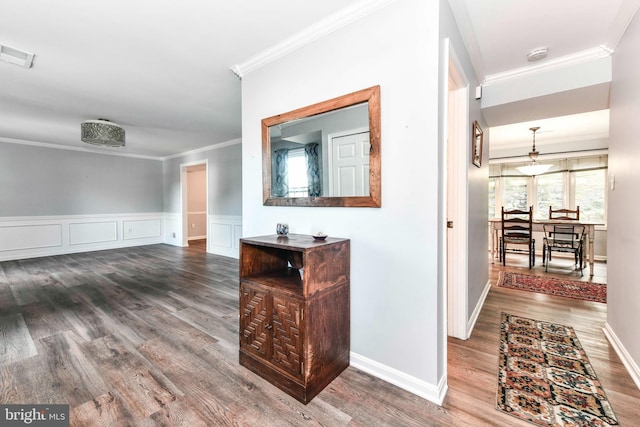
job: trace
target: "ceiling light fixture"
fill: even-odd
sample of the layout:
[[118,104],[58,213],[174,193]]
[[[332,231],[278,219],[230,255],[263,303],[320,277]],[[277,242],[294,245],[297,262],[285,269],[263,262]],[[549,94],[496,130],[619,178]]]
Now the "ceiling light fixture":
[[526,175],[533,176],[542,174],[553,166],[549,164],[540,164],[536,163],[539,153],[535,147],[535,135],[536,131],[540,129],[540,127],[531,127],[530,129],[533,133],[533,145],[532,150],[529,154],[529,158],[533,161],[528,165],[519,167],[517,167],[517,170]]
[[84,142],[95,145],[110,147],[121,147],[125,145],[125,131],[121,126],[104,119],[100,119],[96,120],[87,120],[81,124],[81,140]]
[[539,48],[532,49],[527,55],[527,59],[529,62],[533,62],[546,58],[548,54],[548,48],[546,47],[537,47]]
[[29,52],[24,51],[4,45],[0,45],[0,60],[13,64],[26,68],[30,68],[33,62],[34,54]]

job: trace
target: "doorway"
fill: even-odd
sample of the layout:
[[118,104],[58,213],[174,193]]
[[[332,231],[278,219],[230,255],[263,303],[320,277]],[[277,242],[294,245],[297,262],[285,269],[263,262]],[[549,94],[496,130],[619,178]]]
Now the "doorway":
[[446,173],[446,209],[447,231],[446,236],[447,244],[446,279],[447,299],[447,335],[461,339],[467,339],[469,334],[467,323],[468,303],[467,277],[468,273],[468,216],[468,196],[467,162],[469,151],[467,140],[469,133],[469,83],[453,50],[449,47],[447,102]]
[[208,218],[208,165],[206,160],[182,164],[181,167],[181,196],[182,246],[190,246],[190,241],[193,242],[193,246],[201,247],[207,250],[208,248],[207,242],[209,233]]

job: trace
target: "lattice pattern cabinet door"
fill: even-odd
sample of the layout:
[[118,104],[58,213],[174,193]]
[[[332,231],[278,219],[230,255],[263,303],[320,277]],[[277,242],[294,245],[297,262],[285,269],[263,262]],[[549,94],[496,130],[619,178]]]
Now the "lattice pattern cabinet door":
[[300,319],[303,308],[297,299],[289,298],[278,296],[274,296],[272,300],[273,304],[273,339],[272,337],[273,347],[272,362],[288,372],[298,377],[302,375],[301,363],[302,355],[302,346],[300,326]]
[[240,300],[241,311],[240,320],[240,328],[242,335],[241,346],[244,350],[255,354],[262,357],[269,357],[269,343],[271,338],[269,331],[270,310],[268,305],[269,295],[267,292],[261,291],[250,286],[244,286],[241,291]]

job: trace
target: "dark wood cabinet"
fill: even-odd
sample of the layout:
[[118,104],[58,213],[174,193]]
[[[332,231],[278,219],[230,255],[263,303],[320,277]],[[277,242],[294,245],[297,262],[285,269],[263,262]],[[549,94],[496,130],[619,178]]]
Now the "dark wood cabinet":
[[325,387],[349,365],[350,337],[350,243],[349,239],[329,238],[323,241],[315,241],[312,236],[292,234],[287,237],[269,236],[240,239],[240,363],[303,403],[307,403]]

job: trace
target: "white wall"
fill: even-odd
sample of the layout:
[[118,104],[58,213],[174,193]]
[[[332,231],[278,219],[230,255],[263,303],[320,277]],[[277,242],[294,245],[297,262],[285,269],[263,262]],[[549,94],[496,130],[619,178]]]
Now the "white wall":
[[137,158],[41,146],[0,142],[0,261],[148,244],[161,243],[163,223],[162,204],[162,160]]
[[158,160],[109,155],[106,154],[0,142],[0,218],[22,216],[111,214],[153,212],[162,212],[162,161]]
[[[443,351],[438,332],[445,325],[439,324],[438,289],[438,172],[439,168],[438,119],[438,3],[419,0],[395,1],[385,8],[244,76],[242,81],[243,163],[243,227],[245,236],[274,234],[277,222],[288,222],[291,232],[309,234],[320,229],[332,236],[351,238],[351,363],[435,401],[440,401],[446,379],[438,369],[438,355]],[[381,85],[382,153],[382,208],[326,208],[266,207],[262,205],[261,119],[368,87]]]
[[216,254],[238,258],[239,246],[239,239],[242,234],[241,219],[242,205],[241,187],[242,179],[242,152],[240,140],[235,140],[213,146],[209,149],[191,152],[165,160],[163,164],[163,185],[165,221],[164,234],[164,243],[181,246],[183,241],[182,230],[181,201],[181,165],[190,164],[206,161],[207,167],[208,216],[206,219],[209,232],[207,239],[207,251]]
[[615,189],[609,191],[608,214],[608,246],[607,327],[609,335],[640,389],[640,342],[638,331],[640,323],[640,290],[635,269],[637,265],[640,242],[640,223],[631,220],[640,209],[640,198],[638,198],[638,187],[640,183],[640,169],[638,165],[640,154],[637,123],[640,116],[640,60],[637,53],[640,48],[640,17],[636,15],[619,44],[613,57],[613,80],[611,89],[609,167],[609,176],[615,176]]

